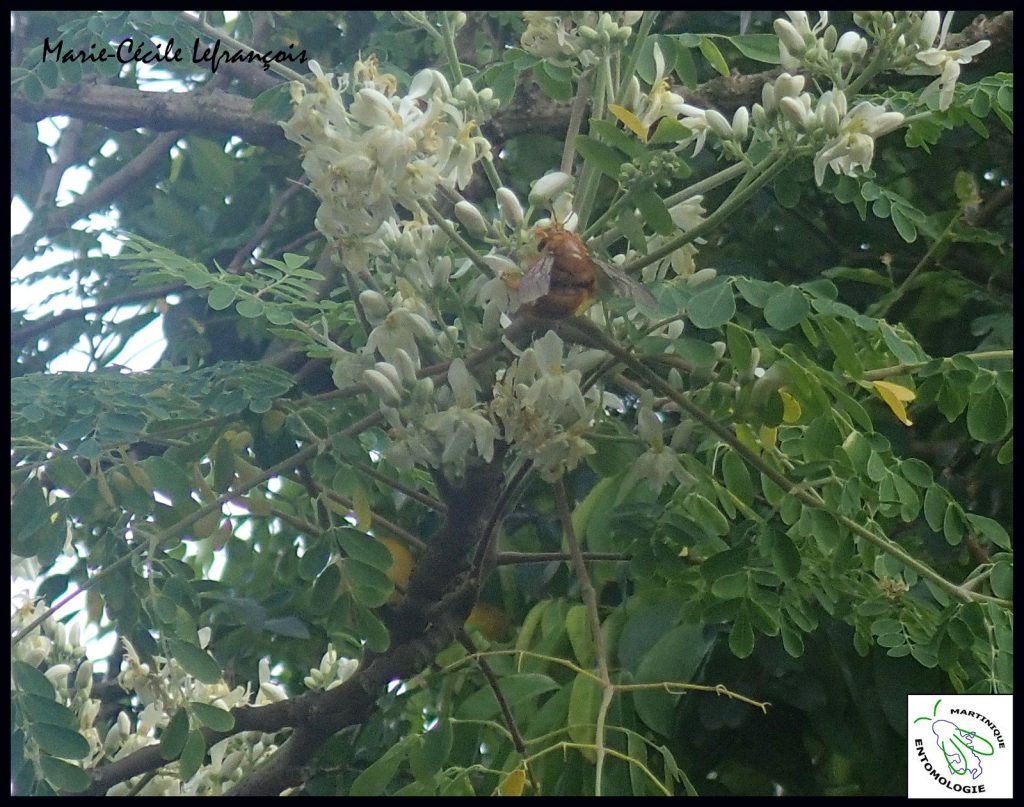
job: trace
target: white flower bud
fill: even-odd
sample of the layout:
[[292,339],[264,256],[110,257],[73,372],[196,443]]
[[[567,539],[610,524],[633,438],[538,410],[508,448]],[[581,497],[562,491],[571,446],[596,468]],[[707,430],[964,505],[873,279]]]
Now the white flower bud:
[[840,129],[841,119],[837,107],[833,104],[826,104],[819,110],[820,114],[820,119],[827,134],[834,136],[838,134]]
[[723,139],[732,139],[732,129],[727,119],[719,112],[713,109],[708,109],[705,114],[706,120],[712,131],[719,137]]
[[822,35],[821,42],[826,51],[832,51],[837,47],[838,33],[834,26],[828,26]]
[[388,378],[377,370],[368,369],[363,371],[362,376],[363,381],[386,402],[391,403],[399,403],[401,398],[397,390]]
[[748,135],[750,114],[746,107],[742,106],[736,109],[732,122],[731,130],[734,139],[739,142],[745,141]]
[[775,80],[774,87],[776,102],[787,96],[797,97],[803,91],[805,80],[803,75],[794,76],[788,73],[783,73]]
[[[416,364],[406,351],[401,348],[397,348],[392,355],[392,359],[401,379],[413,383],[416,379]],[[401,384],[396,385],[401,387]]]
[[229,777],[238,767],[244,757],[243,752],[239,750],[236,750],[227,755],[221,764],[220,773],[222,777]]
[[787,50],[794,55],[798,56],[804,52],[806,45],[803,38],[791,22],[783,19],[776,19],[773,24],[774,30]]
[[932,10],[926,11],[922,19],[920,28],[917,39],[918,43],[925,48],[930,48],[934,42],[941,25],[941,16],[939,11]]
[[634,75],[630,79],[625,94],[623,105],[628,109],[636,109],[641,97],[641,89],[638,77]]
[[530,203],[536,205],[544,204],[568,189],[573,185],[573,177],[561,171],[554,171],[543,176],[534,183],[529,196]]
[[415,335],[426,341],[434,342],[436,334],[430,324],[425,318],[418,314],[407,312],[405,319],[406,323],[410,326]]
[[91,690],[93,682],[93,663],[87,659],[79,668],[75,676],[75,688],[89,694]]
[[764,112],[771,114],[776,109],[776,93],[774,85],[775,84],[767,83],[762,86],[762,103]]
[[499,187],[496,192],[496,200],[500,211],[505,222],[512,227],[518,227],[523,223],[524,215],[523,209],[519,201],[513,191],[505,187]]
[[272,703],[283,701],[287,699],[287,694],[282,687],[269,681],[260,684],[259,692],[265,701]]
[[399,374],[395,366],[387,362],[376,362],[375,369],[387,378],[397,390],[402,389],[402,382]]
[[632,11],[625,11],[622,13],[621,20],[622,25],[630,26],[634,25],[641,20],[644,12],[641,10],[636,10]]
[[839,39],[835,47],[835,54],[845,61],[849,61],[860,60],[865,55],[868,45],[867,40],[855,32],[850,31],[843,34]]
[[803,104],[797,99],[790,96],[786,96],[780,100],[779,104],[781,110],[786,118],[797,127],[804,128],[807,121],[807,112]]
[[70,665],[62,663],[51,666],[43,672],[45,676],[57,689],[63,689],[66,685],[68,677],[71,671]]
[[721,341],[718,341],[711,343],[715,353],[716,360],[721,360],[724,356],[726,352],[727,347],[725,342]]
[[717,277],[717,270],[710,267],[706,267],[689,276],[686,281],[687,285],[691,287],[696,287],[708,282]]
[[466,367],[462,359],[457,357],[450,365],[448,372],[448,382],[453,392],[456,405],[462,408],[471,408],[476,402],[476,393],[477,385],[475,380]]
[[390,307],[387,301],[382,295],[375,291],[371,290],[365,290],[358,295],[360,303],[366,313],[372,320],[379,321],[384,319],[390,311]]
[[209,626],[201,628],[197,631],[200,649],[201,648],[205,649],[208,645],[212,634],[212,630]]
[[488,224],[476,206],[465,200],[456,203],[455,208],[455,215],[470,234],[477,238],[482,238],[486,236],[488,232]]

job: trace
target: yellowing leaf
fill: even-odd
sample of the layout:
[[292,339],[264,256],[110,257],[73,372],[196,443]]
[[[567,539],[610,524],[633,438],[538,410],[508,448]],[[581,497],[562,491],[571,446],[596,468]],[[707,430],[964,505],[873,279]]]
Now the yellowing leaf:
[[798,422],[802,413],[802,409],[798,401],[792,396],[784,391],[780,390],[779,393],[784,405],[783,418],[784,423],[794,423]]
[[386,573],[391,581],[402,588],[406,587],[411,575],[413,564],[413,559],[407,547],[395,538],[384,537],[377,540],[386,546],[392,557],[392,564]]
[[771,451],[775,446],[777,440],[778,432],[777,428],[773,427],[761,426],[759,430],[759,442],[764,451]]
[[910,389],[894,383],[883,381],[871,381],[873,386],[878,394],[902,423],[907,426],[911,426],[913,422],[908,419],[904,402],[913,401],[916,397],[916,393]]
[[362,486],[357,486],[353,495],[353,510],[357,518],[357,528],[362,531],[366,531],[371,527],[372,521],[372,513],[366,493]]
[[467,626],[477,626],[484,636],[492,640],[500,640],[505,634],[508,628],[508,618],[502,609],[488,603],[477,603],[468,616],[466,622]]
[[521,766],[510,773],[501,784],[498,791],[499,795],[506,796],[521,796],[525,787],[526,777],[525,771]]
[[608,110],[643,142],[647,143],[647,128],[639,118],[631,111],[617,104],[608,104]]

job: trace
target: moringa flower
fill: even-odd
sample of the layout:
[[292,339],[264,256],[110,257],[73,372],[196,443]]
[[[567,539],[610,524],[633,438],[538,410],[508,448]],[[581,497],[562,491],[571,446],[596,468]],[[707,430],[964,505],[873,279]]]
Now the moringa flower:
[[[825,124],[830,118],[839,117],[838,132],[817,154],[814,159],[815,180],[819,186],[823,183],[826,166],[838,173],[853,176],[857,168],[868,170],[873,159],[875,140],[899,127],[905,118],[900,112],[888,111],[883,107],[863,101],[847,114],[845,94],[839,91],[826,93],[819,102],[816,117]],[[825,108],[831,105],[835,111]]]

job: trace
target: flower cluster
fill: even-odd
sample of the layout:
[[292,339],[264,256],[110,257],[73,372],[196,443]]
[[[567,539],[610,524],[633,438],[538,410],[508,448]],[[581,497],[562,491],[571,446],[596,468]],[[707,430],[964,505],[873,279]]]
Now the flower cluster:
[[[76,623],[69,628],[50,616],[12,647],[12,661],[20,661],[34,668],[40,668],[54,690],[56,702],[70,710],[78,719],[76,730],[89,744],[90,752],[85,761],[86,766],[102,754],[102,745],[95,721],[102,703],[91,697],[93,681],[93,664],[84,657],[86,652],[81,640],[81,627]],[[26,598],[11,617],[12,632],[19,633],[45,610],[45,604]],[[30,747],[24,755],[29,759],[35,752]]]
[[548,331],[507,368],[495,385],[491,409],[502,424],[506,441],[516,444],[536,465],[541,476],[551,482],[575,468],[583,457],[594,453],[594,448],[581,436],[593,423],[593,408],[587,404],[580,387],[581,370],[563,368],[563,341],[552,331]]
[[800,69],[831,77],[837,89],[843,89],[855,71],[867,58],[871,40],[882,58],[883,68],[893,69],[906,75],[928,75],[937,77],[921,96],[922,102],[938,91],[940,111],[948,109],[961,68],[989,47],[989,40],[983,40],[962,48],[950,50],[944,48],[953,13],[948,11],[943,18],[938,11],[884,12],[856,12],[853,20],[868,37],[852,30],[839,35],[835,27],[828,24],[828,12],[821,12],[813,27],[805,11],[786,11],[788,19],[782,18],[774,20],[774,29],[779,37],[781,64],[788,70]]
[[[638,411],[638,436],[648,443],[648,448],[630,467],[630,476],[638,480],[647,480],[654,489],[659,492],[666,482],[672,479],[682,485],[689,485],[695,480],[682,466],[675,445],[665,445],[662,422],[653,410],[651,392],[645,391],[641,399]],[[684,434],[684,430],[677,430],[672,441]]]
[[454,359],[449,367],[447,384],[436,388],[430,377],[418,380],[400,374],[397,382],[408,390],[408,394],[402,401],[381,399],[381,407],[391,427],[389,431],[390,443],[386,453],[389,460],[399,469],[409,469],[417,463],[442,470],[449,479],[455,480],[463,477],[473,456],[489,463],[493,458],[497,427],[485,415],[477,400],[478,385],[461,359]]
[[772,83],[765,84],[762,89],[762,103],[753,104],[752,116],[758,124],[786,122],[790,132],[798,141],[805,138],[824,143],[814,158],[816,183],[823,183],[826,167],[848,176],[854,176],[857,170],[868,170],[873,159],[875,140],[899,127],[904,121],[903,114],[869,102],[861,102],[850,111],[843,90],[829,90],[816,99],[804,90],[805,78],[784,73]]
[[622,12],[616,15],[608,12],[578,12],[532,11],[523,13],[527,26],[521,38],[521,44],[526,51],[555,65],[586,69],[597,63],[601,55],[614,46],[619,46],[627,41],[632,33],[631,28],[642,17],[642,12],[632,11]]
[[939,11],[927,11],[922,17],[916,40],[911,42],[910,48],[916,50],[913,55],[918,64],[907,67],[902,72],[909,75],[934,75],[938,77],[925,89],[921,96],[923,101],[937,91],[939,95],[939,110],[947,110],[952,101],[954,88],[961,71],[961,66],[970,63],[974,57],[985,51],[990,45],[990,40],[981,40],[968,46],[953,50],[943,49],[954,12],[947,12],[940,25]]
[[309,64],[315,78],[312,89],[299,82],[292,84],[293,116],[282,125],[287,136],[303,149],[303,167],[321,204],[315,224],[326,237],[352,243],[374,234],[385,221],[399,219],[396,204],[415,212],[421,199],[430,199],[439,185],[464,187],[470,180],[474,163],[490,153],[490,144],[479,132],[478,121],[466,113],[481,115],[494,109],[496,101],[489,89],[476,93],[467,79],[453,91],[440,71],[425,69],[414,75],[407,94],[399,96],[395,76],[379,72],[375,58],[357,62],[351,78],[325,73],[315,61]]

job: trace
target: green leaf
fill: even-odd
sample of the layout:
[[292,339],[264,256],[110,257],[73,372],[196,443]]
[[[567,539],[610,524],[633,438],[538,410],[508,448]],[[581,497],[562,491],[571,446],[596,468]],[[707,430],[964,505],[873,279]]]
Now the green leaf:
[[227,308],[235,301],[237,292],[235,287],[230,285],[218,285],[213,288],[207,298],[207,303],[210,308],[216,311],[223,310]]
[[973,529],[977,531],[982,539],[990,542],[996,546],[1007,551],[1012,549],[1011,540],[1005,528],[996,521],[988,517],[968,512],[966,519]]
[[896,229],[901,238],[908,243],[912,243],[917,239],[918,231],[916,226],[912,220],[907,216],[903,208],[899,206],[893,205],[891,209],[891,218]]
[[166,760],[174,760],[180,756],[188,737],[189,727],[188,712],[183,708],[179,708],[171,718],[167,726],[161,734],[159,746],[161,756]]
[[154,456],[146,459],[138,464],[153,485],[154,489],[164,494],[176,505],[191,501],[191,483],[183,467],[177,463],[163,456]]
[[63,760],[47,756],[41,756],[40,763],[43,777],[55,790],[72,793],[82,792],[90,786],[91,779],[88,773],[81,768]]
[[194,676],[203,683],[214,684],[221,680],[222,674],[220,666],[211,655],[197,646],[175,638],[168,638],[167,643],[175,659],[185,671]]
[[990,579],[992,590],[995,596],[1007,599],[1012,599],[1013,593],[1013,564],[1006,562],[998,562],[993,567]]
[[772,327],[778,330],[788,330],[801,322],[809,312],[810,308],[805,296],[797,287],[789,286],[770,297],[764,308],[763,312],[766,322]]
[[735,452],[730,450],[724,456],[722,462],[723,477],[727,488],[735,497],[748,506],[752,505],[754,500],[754,487],[746,463]]
[[696,522],[706,529],[711,535],[725,535],[730,531],[729,522],[721,512],[709,499],[698,493],[691,493],[686,497],[685,506]]
[[645,221],[655,233],[662,235],[671,235],[676,231],[676,227],[664,202],[658,194],[651,189],[636,195],[634,200]]
[[[601,686],[589,675],[578,673],[573,681],[568,710],[567,726],[569,737],[575,742],[583,744],[594,744],[596,736],[596,721],[601,699]],[[583,755],[590,758],[591,754],[583,750]]]
[[[710,648],[710,641],[705,638],[702,626],[692,623],[685,623],[676,627],[661,637],[645,655],[637,668],[636,679],[638,683],[672,682],[677,683],[691,683]],[[633,696],[638,715],[648,726],[666,736],[671,736],[675,703],[678,697],[665,691],[646,690],[634,692]]]
[[88,741],[76,731],[63,726],[46,723],[33,723],[28,728],[29,733],[42,750],[53,756],[68,759],[84,759],[89,755],[90,749]]
[[435,727],[423,735],[423,743],[410,747],[410,764],[417,779],[424,780],[432,776],[441,769],[449,759],[453,744],[453,732],[451,720],[442,716]]
[[371,608],[379,607],[388,601],[394,592],[394,584],[385,572],[376,567],[353,558],[345,558],[342,562],[343,579],[349,583],[354,597],[360,603]]
[[391,567],[393,560],[391,553],[386,546],[369,535],[351,527],[332,528],[329,532],[329,536],[335,540],[347,557],[357,560],[385,572]]
[[252,319],[258,318],[264,313],[265,307],[264,303],[260,300],[253,298],[247,298],[239,301],[236,305],[236,310],[239,315],[245,318]]
[[712,595],[719,599],[735,599],[747,596],[749,585],[749,578],[746,571],[742,571],[722,576],[715,580],[711,587],[711,591]]
[[682,46],[677,51],[677,58],[675,67],[675,71],[681,82],[687,87],[692,89],[698,85],[698,70],[690,46]]
[[984,443],[994,443],[1003,437],[1009,427],[1009,419],[1007,402],[998,386],[993,384],[980,395],[971,398],[968,405],[967,422],[968,431],[974,439]]
[[235,718],[230,712],[210,704],[195,701],[191,701],[189,707],[197,719],[204,725],[215,731],[224,732],[232,730],[235,724]]
[[781,60],[778,37],[773,34],[750,34],[727,37],[729,41],[746,57],[753,60],[769,64],[779,64]]
[[931,529],[935,532],[941,531],[948,501],[944,492],[936,485],[932,485],[927,490],[925,494],[924,505],[924,512],[926,521]]
[[352,613],[356,628],[360,633],[361,638],[365,640],[367,647],[374,652],[382,653],[389,647],[390,637],[387,629],[377,616],[368,608],[355,601],[352,606]]
[[642,160],[646,158],[648,151],[644,144],[635,137],[619,128],[612,122],[607,120],[591,119],[590,124],[590,135],[599,137],[601,141],[627,155],[634,160]]
[[[526,703],[542,694],[560,689],[559,685],[549,676],[538,673],[511,673],[499,678],[499,688],[509,706],[514,707]],[[486,720],[498,715],[499,707],[493,693],[489,687],[484,687],[461,702],[456,711],[456,716],[461,719]]]
[[696,327],[703,329],[709,329],[721,326],[732,319],[736,312],[735,299],[731,288],[728,283],[723,280],[696,294],[691,298],[687,306],[687,313],[690,320]]
[[50,699],[26,692],[21,692],[17,702],[28,718],[33,722],[50,724],[70,728],[77,725],[79,719],[72,711],[62,704]]
[[544,61],[535,66],[532,72],[533,78],[546,95],[554,100],[563,102],[568,101],[572,98],[573,90],[572,82],[554,74],[558,70]]
[[390,748],[378,759],[361,772],[354,780],[348,794],[351,797],[384,795],[385,789],[394,777],[408,751],[408,742],[400,742]]
[[308,639],[311,635],[307,624],[299,618],[295,616],[280,617],[268,619],[262,624],[262,628],[271,633],[289,638],[304,639]]
[[772,547],[772,562],[775,569],[783,580],[790,581],[795,579],[799,573],[802,565],[802,558],[798,549],[790,537],[785,532],[774,532]]
[[54,687],[41,671],[20,660],[13,660],[12,665],[12,673],[15,684],[20,691],[34,694],[42,698],[53,701],[56,696]]
[[702,36],[700,41],[699,48],[701,52],[714,69],[722,76],[729,76],[730,72],[729,67],[724,57],[719,49],[712,39],[706,36]]
[[575,655],[580,665],[585,668],[590,666],[594,658],[594,646],[593,637],[590,629],[585,606],[580,603],[570,608],[566,616],[566,630]]
[[202,732],[194,728],[189,734],[179,760],[179,779],[184,782],[192,778],[203,764],[206,754],[206,744]]
[[738,658],[747,658],[753,651],[755,643],[755,636],[749,620],[746,616],[742,616],[735,621],[729,636],[729,647],[731,652]]
[[676,143],[687,139],[692,133],[690,129],[674,118],[670,117],[662,117],[658,123],[653,134],[649,136],[648,143],[651,145],[657,145],[667,143]]
[[614,180],[618,179],[620,167],[625,161],[624,156],[617,150],[587,135],[580,135],[576,142],[576,149],[581,156],[598,170]]

